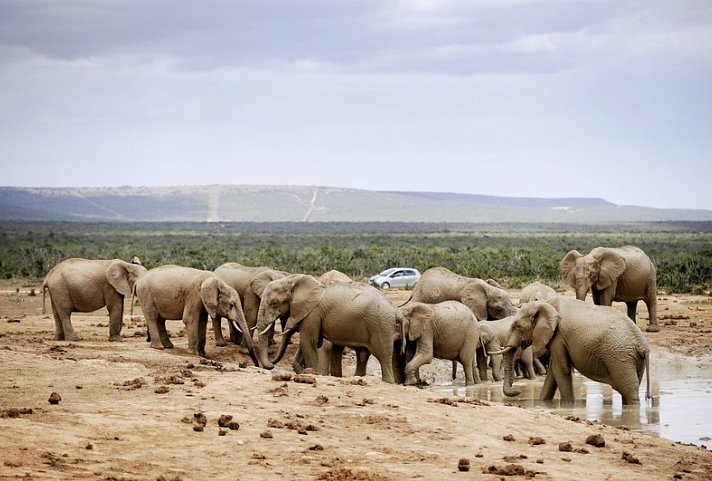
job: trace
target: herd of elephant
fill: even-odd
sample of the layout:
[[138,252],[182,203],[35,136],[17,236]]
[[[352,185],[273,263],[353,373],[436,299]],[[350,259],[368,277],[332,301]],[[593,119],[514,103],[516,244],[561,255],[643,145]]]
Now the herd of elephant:
[[[560,262],[562,276],[576,291],[576,299],[557,294],[552,288],[536,281],[522,290],[517,308],[507,290],[494,281],[461,276],[441,266],[426,270],[405,304],[396,307],[378,288],[351,279],[339,271],[330,271],[319,277],[227,262],[212,272],[168,264],[148,270],[139,261],[70,259],[60,262],[44,277],[43,298],[49,291],[55,323],[55,340],[79,341],[70,321],[71,312],[90,312],[106,307],[109,314],[109,341],[120,341],[125,296],[136,296],[143,311],[151,348],[166,349],[174,347],[165,326],[165,320],[184,320],[190,351],[204,357],[208,319],[212,319],[216,346],[226,346],[220,319],[227,318],[232,342],[240,344],[256,365],[270,370],[281,360],[294,333],[299,332],[299,342],[292,366],[297,371],[310,367],[320,374],[341,375],[342,352],[346,346],[356,351],[356,375],[364,375],[370,354],[379,361],[384,382],[417,384],[419,368],[437,358],[453,360],[453,379],[457,363],[463,365],[467,386],[489,379],[487,368],[491,366],[493,380],[502,381],[504,395],[515,396],[521,392],[512,385],[518,359],[527,378],[546,373],[540,398],[551,401],[558,389],[562,402],[574,402],[572,369],[591,379],[607,384],[620,393],[624,404],[640,403],[638,391],[646,371],[649,397],[649,348],[644,335],[635,323],[636,303],[643,299],[649,312],[648,331],[657,331],[656,306],[656,270],[647,255],[637,247],[595,248],[586,256],[572,249]],[[280,347],[272,359],[268,353],[277,321],[283,326]],[[613,301],[626,302],[628,316],[610,306]],[[589,290],[595,304],[583,302]],[[537,358],[548,358],[546,369]]]

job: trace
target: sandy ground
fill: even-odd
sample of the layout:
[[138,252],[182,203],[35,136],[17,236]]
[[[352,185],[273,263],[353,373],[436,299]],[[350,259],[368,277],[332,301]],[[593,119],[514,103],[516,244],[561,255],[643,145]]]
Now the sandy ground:
[[[177,347],[169,351],[150,350],[144,341],[145,329],[140,313],[125,317],[124,342],[109,344],[106,311],[72,316],[82,342],[53,342],[53,319],[42,312],[40,287],[5,280],[0,286],[0,479],[206,480],[217,479],[397,480],[404,479],[541,479],[712,480],[712,452],[702,447],[682,444],[610,426],[522,409],[514,402],[505,404],[471,398],[445,397],[428,390],[384,384],[378,376],[334,378],[311,375],[294,376],[286,360],[273,372],[249,366],[249,358],[239,353],[236,347],[215,348],[210,334],[207,360],[188,354],[180,320],[167,322]],[[712,301],[709,297],[660,295],[658,304],[662,333],[646,334],[651,343],[696,359],[709,354],[712,346]],[[390,291],[387,295],[397,303],[408,298],[408,291]],[[588,437],[599,434],[606,446],[587,444]],[[647,324],[647,311],[641,305],[638,316]],[[48,402],[53,392],[62,398],[56,405]],[[33,286],[39,296],[28,295]]]

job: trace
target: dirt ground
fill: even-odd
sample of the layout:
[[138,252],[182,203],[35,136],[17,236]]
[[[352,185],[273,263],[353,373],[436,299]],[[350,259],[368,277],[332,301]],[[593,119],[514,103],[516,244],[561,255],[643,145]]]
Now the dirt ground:
[[[703,447],[686,445],[616,427],[522,409],[515,404],[460,397],[444,397],[426,389],[385,384],[378,376],[336,378],[293,374],[286,359],[273,372],[256,368],[233,346],[216,348],[210,333],[206,360],[187,353],[181,320],[167,322],[177,348],[165,351],[151,350],[145,342],[145,328],[139,309],[132,318],[126,311],[123,343],[109,343],[106,311],[73,315],[73,322],[82,342],[54,342],[52,315],[43,313],[40,285],[3,280],[0,286],[0,479],[204,480],[209,479],[399,480],[404,479],[551,479],[712,480],[712,453]],[[708,297],[659,294],[660,333],[646,335],[650,343],[700,360],[712,349],[712,299]],[[398,304],[408,298],[408,291],[389,291],[387,295]],[[594,434],[606,443],[602,448],[586,442]],[[638,316],[647,324],[647,312],[641,304]]]

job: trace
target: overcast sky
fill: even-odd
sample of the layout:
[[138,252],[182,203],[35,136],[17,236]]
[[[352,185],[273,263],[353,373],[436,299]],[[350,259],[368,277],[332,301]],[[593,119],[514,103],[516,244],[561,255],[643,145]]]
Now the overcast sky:
[[0,0],[0,186],[77,186],[239,184],[319,185],[380,190],[409,190],[540,197],[601,197],[621,205],[712,209],[712,3],[708,0],[385,0],[251,0],[159,1],[155,0]]

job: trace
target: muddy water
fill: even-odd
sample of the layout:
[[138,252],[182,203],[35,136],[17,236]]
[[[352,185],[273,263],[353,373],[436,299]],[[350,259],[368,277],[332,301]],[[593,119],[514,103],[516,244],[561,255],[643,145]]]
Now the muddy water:
[[654,400],[645,402],[645,379],[641,385],[640,392],[641,405],[623,407],[620,395],[607,385],[591,381],[576,372],[574,379],[576,399],[575,405],[563,405],[556,399],[550,402],[538,401],[544,377],[540,375],[536,380],[516,379],[515,386],[523,391],[517,398],[508,398],[502,394],[501,383],[492,381],[465,388],[461,367],[455,382],[450,381],[450,362],[437,360],[421,369],[421,376],[432,385],[429,389],[439,393],[460,396],[471,396],[486,400],[515,402],[529,409],[545,411],[613,425],[624,425],[630,429],[676,441],[712,447],[712,358],[692,359],[653,347],[651,355],[651,392]]

